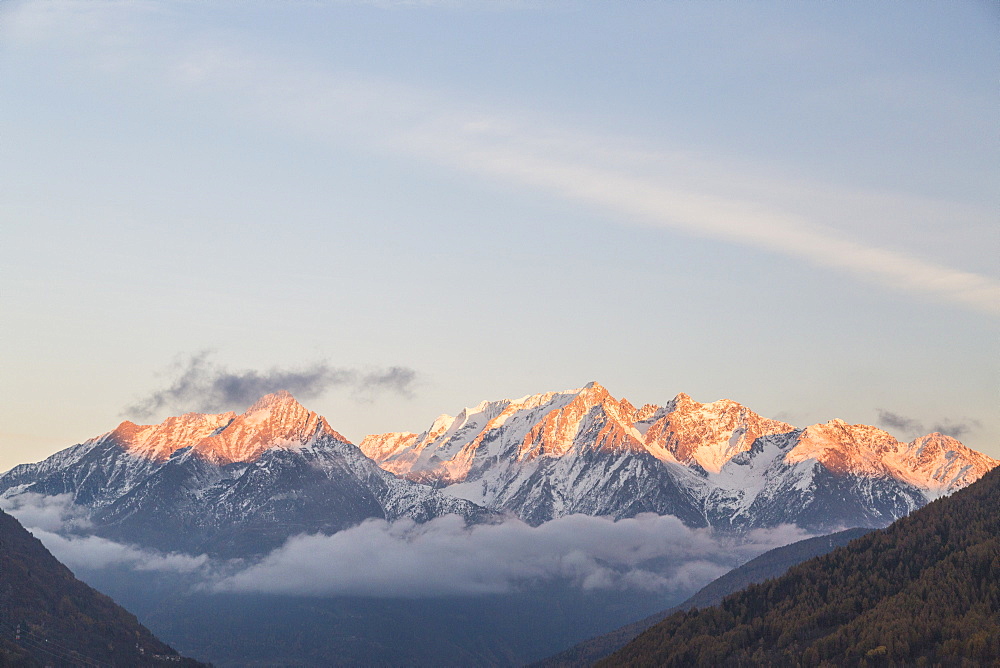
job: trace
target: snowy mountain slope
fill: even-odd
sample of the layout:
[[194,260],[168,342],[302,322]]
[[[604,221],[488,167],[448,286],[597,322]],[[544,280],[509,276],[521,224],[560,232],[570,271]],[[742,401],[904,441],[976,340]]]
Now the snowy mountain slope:
[[[392,456],[412,447],[419,435],[412,432],[397,432],[393,433],[367,435],[358,446],[366,456],[377,461],[388,461]],[[390,466],[385,466],[386,470],[390,470]]]
[[538,523],[570,513],[602,514],[622,518],[642,512],[673,513],[691,525],[743,530],[791,522],[812,529],[884,525],[939,496],[973,482],[998,463],[946,436],[932,434],[905,445],[878,428],[835,421],[802,429],[764,417],[729,399],[702,405],[683,393],[661,407],[649,404],[637,409],[626,400],[615,399],[599,384],[593,382],[582,388],[477,404],[453,417],[442,415],[423,434],[382,434],[367,437],[362,448],[385,469],[410,479],[435,480],[447,493]]
[[125,422],[112,432],[56,454],[41,463],[19,466],[0,477],[0,490],[6,497],[23,492],[71,495],[75,502],[91,508],[91,518],[99,535],[162,549],[236,556],[259,554],[276,546],[289,536],[305,532],[334,532],[372,517],[392,519],[406,516],[422,521],[453,512],[474,521],[490,514],[471,503],[425,486],[402,480],[379,468],[314,412],[307,411],[285,391],[264,397],[241,415],[187,415],[147,427]]
[[661,406],[647,404],[638,408],[594,382],[581,388],[480,403],[453,416],[441,415],[426,432],[370,435],[357,448],[332,429],[323,417],[302,407],[287,391],[265,396],[242,414],[182,415],[152,426],[124,422],[113,431],[60,452],[39,463],[22,465],[0,476],[0,494],[70,494],[76,503],[89,507],[98,534],[170,550],[242,556],[262,553],[301,532],[334,532],[370,518],[427,520],[454,512],[473,522],[510,513],[532,524],[575,513],[623,518],[646,512],[675,515],[689,525],[740,531],[791,523],[816,531],[847,526],[881,526],[977,479],[999,463],[939,433],[902,444],[882,429],[835,420],[801,429],[764,417],[729,399],[701,405],[683,393]]
[[731,400],[722,400],[707,404],[696,403],[690,396],[681,393],[656,413],[645,433],[644,441],[648,448],[661,448],[669,452],[678,461],[686,465],[697,464],[706,471],[717,473],[725,463],[735,455],[748,450],[756,439],[762,436],[792,431],[793,427],[780,421],[764,418],[745,407]]
[[767,435],[756,440],[751,449],[735,456],[722,467],[719,473],[707,476],[712,488],[705,506],[712,525],[722,528],[757,528],[790,522],[809,529],[818,531],[847,526],[883,526],[925,504],[927,500],[918,488],[895,478],[883,469],[854,470],[843,467],[832,469],[818,459],[802,458],[801,439],[808,430],[798,430],[785,434]]

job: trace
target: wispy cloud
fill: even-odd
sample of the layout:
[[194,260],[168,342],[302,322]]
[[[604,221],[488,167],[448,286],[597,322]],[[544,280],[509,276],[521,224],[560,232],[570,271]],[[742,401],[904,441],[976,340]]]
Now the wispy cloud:
[[202,570],[210,563],[206,555],[195,556],[175,553],[165,553],[120,543],[86,533],[93,528],[89,518],[89,508],[74,504],[70,494],[48,495],[33,493],[24,493],[0,499],[0,508],[14,517],[48,548],[58,560],[72,569],[102,569],[122,566],[133,570],[184,573],[194,573]]
[[910,437],[915,437],[935,432],[947,435],[959,439],[983,425],[977,419],[952,419],[946,418],[938,421],[925,428],[924,423],[914,418],[902,415],[898,413],[882,409],[877,409],[878,423],[885,427],[898,430]]
[[382,392],[387,391],[406,396],[411,395],[417,372],[406,367],[366,370],[349,367],[335,367],[323,362],[316,362],[297,369],[273,368],[265,371],[251,370],[234,371],[212,361],[210,351],[204,351],[185,357],[174,363],[169,372],[172,378],[166,387],[156,390],[125,408],[123,414],[143,419],[148,418],[164,410],[210,412],[245,407],[263,395],[280,390],[287,390],[302,400],[314,398],[333,388],[348,389],[357,399],[370,399]]
[[[287,69],[271,61],[246,68],[245,56],[232,53],[232,63],[241,62],[240,70],[257,72],[256,89],[275,92],[254,101],[263,117],[313,135],[343,142],[345,126],[381,150],[409,153],[416,158],[518,184],[602,211],[618,223],[669,228],[685,234],[753,247],[799,259],[812,266],[832,269],[906,293],[952,303],[985,313],[1000,314],[1000,280],[953,268],[897,250],[872,245],[782,205],[780,198],[758,198],[725,185],[730,179],[752,180],[681,153],[668,155],[620,148],[601,138],[547,128],[540,122],[521,123],[515,115],[483,114],[465,110],[427,92],[350,74]],[[842,192],[844,215],[858,216],[857,208],[869,200],[870,225],[880,223],[886,202],[866,193]],[[238,76],[217,51],[205,56],[215,62],[215,71],[200,69],[200,84],[230,85]],[[817,186],[788,194],[795,186],[785,186],[787,198],[801,202]],[[910,215],[919,203],[903,201],[900,215]],[[715,175],[694,182],[684,173],[692,171]],[[966,207],[955,206],[951,216],[970,215]]]
[[910,434],[918,434],[923,428],[920,422],[914,419],[897,413],[882,409],[877,409],[878,419],[879,424],[890,428],[897,429]]
[[73,503],[72,494],[46,495],[27,492],[8,497],[0,497],[0,509],[12,515],[24,525],[48,531],[75,531],[91,528],[88,509]]
[[[619,142],[560,128],[560,124],[498,109],[483,111],[459,101],[459,95],[423,90],[363,74],[328,70],[303,62],[285,62],[217,41],[210,47],[192,48],[161,44],[158,63],[162,85],[212,102],[219,113],[256,116],[256,121],[276,124],[321,140],[361,142],[376,150],[397,153],[534,189],[602,212],[617,223],[661,227],[694,236],[716,239],[794,258],[812,267],[834,270],[867,282],[989,314],[1000,314],[1000,279],[960,269],[898,249],[865,242],[863,228],[881,225],[886,221],[884,203],[872,206],[870,193],[841,190],[837,207],[800,206],[814,192],[838,190],[820,183],[807,188],[785,183],[764,191],[734,187],[733,182],[748,180],[746,174],[684,153],[640,152],[626,147],[640,144],[641,137]],[[111,50],[125,63],[128,49],[142,48],[144,67],[151,67],[147,41],[91,40],[97,63]],[[992,214],[936,202],[935,226],[953,225],[969,216],[984,218]],[[96,13],[84,3],[58,3],[63,19],[84,12],[91,33],[101,31]],[[901,195],[894,214],[897,226],[905,230],[907,217],[920,215],[923,203]],[[25,25],[37,25],[39,14],[53,21],[51,8],[22,18]],[[109,28],[118,24],[117,12],[109,12]],[[828,224],[838,216],[851,224]],[[691,172],[704,174],[705,178],[691,180]]]
[[[608,213],[638,223],[675,229],[684,233],[747,245],[797,258],[815,266],[831,268],[902,291],[932,297],[989,313],[1000,313],[1000,280],[944,266],[897,251],[871,246],[846,237],[768,202],[734,198],[710,192],[674,188],[669,182],[633,174],[594,162],[555,158],[523,149],[520,141],[507,145],[478,140],[475,126],[472,132],[428,133],[414,139],[414,145],[468,170],[489,174],[541,188],[565,198],[600,207]],[[588,143],[587,138],[580,138],[581,145]]]
[[980,421],[971,419],[961,420],[944,419],[942,421],[933,423],[928,430],[931,432],[938,432],[958,439],[975,430],[982,426]]
[[498,524],[467,526],[459,516],[445,516],[420,525],[410,520],[371,520],[331,536],[309,535],[294,537],[258,564],[215,583],[215,591],[255,592],[318,596],[342,595],[423,597],[512,592],[539,582],[560,582],[584,589],[615,589],[672,592],[693,590],[765,550],[807,537],[794,526],[758,532],[741,540],[687,527],[673,516],[646,515],[618,521],[575,514],[533,527],[513,518]]

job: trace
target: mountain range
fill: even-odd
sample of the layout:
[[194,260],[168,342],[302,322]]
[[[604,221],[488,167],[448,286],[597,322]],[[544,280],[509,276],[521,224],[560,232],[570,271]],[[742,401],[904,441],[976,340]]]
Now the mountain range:
[[290,535],[319,532],[332,533],[373,517],[389,519],[409,517],[422,521],[454,512],[474,522],[490,514],[473,503],[398,478],[378,467],[317,414],[303,408],[288,392],[278,392],[262,398],[242,414],[227,413],[212,415],[191,413],[168,419],[157,425],[139,425],[126,421],[112,431],[62,451],[39,463],[20,465],[0,477],[0,488],[6,496],[26,492],[48,495],[70,494],[75,503],[89,508],[96,532],[103,536],[168,551],[181,551],[227,557],[261,554],[278,546]]
[[854,526],[883,526],[931,500],[967,485],[999,463],[966,447],[953,438],[935,432],[903,444],[881,429],[836,420],[799,429],[778,420],[765,418],[729,399],[703,404],[682,393],[661,406],[647,404],[638,409],[626,400],[615,399],[602,385],[591,383],[580,389],[481,403],[452,416],[440,415],[424,433],[391,433],[368,436],[359,444],[362,451],[385,469],[410,480],[434,483],[450,494],[500,512],[510,512],[532,524],[572,513],[629,517],[644,512],[676,515],[689,525],[742,530],[792,523],[814,531]]
[[7,497],[26,492],[48,495],[69,494],[75,503],[87,507],[96,534],[159,549],[224,556],[260,556],[295,534],[338,531],[370,518],[427,520],[456,513],[469,522],[493,521],[512,514],[533,525],[574,513],[625,518],[648,512],[677,516],[689,526],[741,531],[790,523],[817,532],[852,526],[882,526],[981,477],[999,462],[937,432],[903,444],[881,429],[834,420],[802,429],[759,415],[730,399],[701,404],[682,393],[664,404],[636,407],[594,382],[581,388],[476,404],[454,416],[442,415],[422,434],[396,432],[367,436],[357,447],[284,391],[263,397],[243,413],[185,414],[152,426],[123,422],[112,431],[66,449],[38,463],[21,465],[0,476],[0,494]]

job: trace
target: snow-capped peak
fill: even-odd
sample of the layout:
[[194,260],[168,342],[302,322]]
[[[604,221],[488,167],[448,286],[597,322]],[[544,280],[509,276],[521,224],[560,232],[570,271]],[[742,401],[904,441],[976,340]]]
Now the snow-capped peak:
[[871,476],[887,473],[884,455],[895,448],[898,443],[888,432],[873,426],[859,424],[851,425],[838,417],[825,423],[812,425],[804,429],[799,436],[797,444],[785,456],[785,462],[792,464],[807,460],[816,460],[829,470],[841,474],[846,472]]
[[688,394],[680,393],[652,416],[652,422],[644,429],[645,441],[648,447],[667,451],[679,462],[686,464],[696,463],[709,472],[716,473],[734,456],[749,449],[755,440],[761,436],[791,432],[794,428],[790,425],[776,420],[764,418],[737,402],[725,399],[706,404],[696,402]]
[[994,459],[967,447],[953,437],[934,432],[897,447],[886,456],[887,462],[898,472],[898,476],[923,490],[928,499],[934,499],[971,484],[1000,463]]
[[413,432],[388,432],[390,433],[367,435],[358,446],[365,455],[376,462],[384,461],[396,454],[412,446],[419,435]]
[[[152,479],[174,486],[173,471],[186,470],[200,486],[192,498],[202,499],[206,489],[259,475],[282,477],[285,461],[308,462],[309,479],[339,480],[346,470],[359,484],[352,493],[371,487],[378,498],[366,496],[352,522],[367,515],[393,517],[408,513],[425,518],[477,503],[494,512],[511,512],[534,524],[574,512],[627,518],[644,511],[675,515],[687,523],[743,529],[792,522],[809,527],[882,525],[935,498],[973,482],[999,463],[939,433],[902,444],[882,429],[835,420],[801,429],[759,415],[729,398],[702,404],[682,392],[662,406],[646,404],[639,408],[594,381],[576,389],[477,403],[452,416],[442,414],[423,434],[393,433],[367,436],[359,449],[347,443],[321,416],[304,408],[286,391],[264,396],[241,414],[186,414],[153,426],[124,422],[111,433],[65,450],[38,464],[22,465],[0,478],[8,490],[74,494],[75,501],[106,510],[109,523],[147,501],[157,508],[161,498],[137,496],[124,505],[116,501]],[[233,517],[247,518],[247,507],[281,509],[289,494],[305,502],[308,496],[286,491],[264,494],[250,506],[226,500]],[[412,480],[432,482],[442,490],[411,484]],[[325,490],[346,493],[339,483]],[[321,495],[313,501],[324,504],[331,498]]]
[[280,391],[263,397],[219,432],[202,439],[194,445],[194,452],[203,458],[219,463],[255,461],[264,451],[273,448],[296,449],[306,446],[315,437],[326,435],[346,442],[345,438],[332,429],[324,418],[302,406],[287,391]]
[[278,391],[265,395],[261,397],[244,412],[247,414],[270,409],[277,406],[286,406],[291,410],[305,410],[288,390],[279,390]]
[[122,422],[117,428],[108,434],[104,438],[114,442],[133,455],[157,461],[167,460],[174,451],[210,436],[230,424],[237,415],[232,412],[219,414],[208,414],[188,413],[180,416],[170,417],[159,424],[151,425],[138,425],[129,421]]
[[326,435],[347,443],[345,438],[332,429],[324,418],[302,406],[289,392],[283,390],[261,397],[241,415],[230,412],[219,414],[188,413],[181,416],[171,417],[156,425],[137,425],[127,420],[103,438],[113,441],[133,455],[157,461],[166,460],[179,449],[191,447],[196,455],[216,463],[244,462],[253,461],[269,448],[294,449],[304,447],[315,437]]

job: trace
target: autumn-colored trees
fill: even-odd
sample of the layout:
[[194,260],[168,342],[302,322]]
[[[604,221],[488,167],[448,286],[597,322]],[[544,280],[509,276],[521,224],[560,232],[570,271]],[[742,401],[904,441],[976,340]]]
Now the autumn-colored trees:
[[736,666],[759,665],[810,666],[955,666],[994,665],[1000,661],[1000,472],[999,468],[966,489],[932,503],[886,529],[869,534],[829,554],[793,567],[785,576],[756,585],[729,597],[718,606],[670,616],[598,666]]
[[0,666],[71,666],[96,665],[143,666],[162,665],[156,655],[176,658],[172,665],[197,666],[203,664],[187,659],[182,659],[169,647],[157,639],[128,612],[107,597],[78,580],[11,516],[0,511]]

